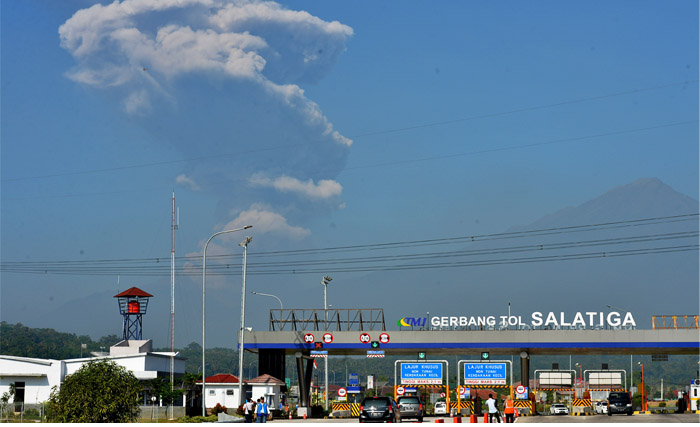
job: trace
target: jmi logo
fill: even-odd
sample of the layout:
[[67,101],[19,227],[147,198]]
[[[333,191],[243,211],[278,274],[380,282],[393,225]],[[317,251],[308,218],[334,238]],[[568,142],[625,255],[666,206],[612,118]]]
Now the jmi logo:
[[408,317],[404,317],[400,319],[399,319],[397,323],[397,326],[402,327],[408,327],[412,326],[417,327],[421,327],[425,326],[427,319],[428,318],[418,318]]

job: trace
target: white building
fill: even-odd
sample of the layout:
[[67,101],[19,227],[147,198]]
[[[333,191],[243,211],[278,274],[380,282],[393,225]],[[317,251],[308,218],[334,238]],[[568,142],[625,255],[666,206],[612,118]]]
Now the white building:
[[[207,408],[212,408],[219,404],[229,409],[237,408],[239,403],[238,392],[239,380],[236,376],[229,374],[218,374],[206,378],[206,398],[205,403]],[[277,409],[280,402],[281,392],[281,387],[285,385],[283,381],[266,374],[244,382],[243,387],[244,399],[251,398],[256,401],[261,397],[264,397],[270,409]],[[197,384],[201,385],[201,381]]]
[[185,360],[178,353],[162,352],[152,352],[152,340],[131,340],[118,343],[111,347],[109,354],[86,358],[61,360],[39,359],[0,355],[0,395],[10,390],[10,385],[15,384],[16,392],[13,401],[28,404],[39,404],[48,400],[51,390],[55,385],[59,388],[67,376],[76,372],[86,363],[91,360],[106,359],[111,360],[130,371],[140,380],[150,380],[158,377],[169,378],[171,354],[175,365],[173,371],[176,377],[182,376],[185,372]]

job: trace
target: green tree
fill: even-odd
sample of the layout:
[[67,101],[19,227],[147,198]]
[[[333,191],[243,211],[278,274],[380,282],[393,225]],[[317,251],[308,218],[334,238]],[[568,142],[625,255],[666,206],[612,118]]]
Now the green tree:
[[131,372],[111,361],[103,360],[86,362],[76,373],[67,377],[58,392],[54,387],[49,400],[47,410],[47,418],[52,422],[79,422],[84,423],[107,422],[135,422],[139,414],[139,394],[141,387],[140,383]]

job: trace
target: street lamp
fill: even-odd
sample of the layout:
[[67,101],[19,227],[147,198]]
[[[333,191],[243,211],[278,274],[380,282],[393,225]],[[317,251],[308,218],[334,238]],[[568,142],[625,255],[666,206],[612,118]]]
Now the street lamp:
[[[324,310],[325,330],[328,330],[327,307],[327,286],[333,279],[329,276],[324,276],[321,281],[321,283],[324,287]],[[324,358],[325,372],[325,389],[326,393],[325,404],[325,410],[328,411],[328,361],[327,357]]]
[[241,304],[241,312],[239,348],[239,371],[238,369],[239,377],[239,399],[238,406],[242,405],[244,401],[243,398],[243,364],[245,321],[245,302],[246,280],[247,256],[247,250],[248,244],[252,241],[252,237],[248,236],[238,245],[244,247],[243,264],[242,293]]
[[202,326],[202,416],[206,418],[206,399],[205,386],[206,382],[205,365],[205,352],[206,318],[205,314],[206,300],[205,296],[206,282],[206,253],[208,245],[213,238],[221,234],[234,232],[252,228],[251,224],[241,228],[221,231],[213,234],[207,241],[204,247],[203,254],[203,263],[202,296],[203,294],[202,303],[202,319],[203,317]]
[[642,392],[641,390],[642,400],[642,411],[646,411],[647,409],[646,392],[644,384],[644,372],[643,368],[644,366],[642,362],[641,361],[637,363],[641,368],[641,386]]
[[253,291],[251,291],[251,293],[256,295],[272,297],[277,299],[280,305],[280,309],[283,310],[283,306],[282,302],[279,297],[276,296],[271,294],[261,293]]

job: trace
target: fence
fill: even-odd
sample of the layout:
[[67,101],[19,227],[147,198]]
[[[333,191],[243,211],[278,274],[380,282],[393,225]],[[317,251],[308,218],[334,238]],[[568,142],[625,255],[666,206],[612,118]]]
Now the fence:
[[0,407],[0,422],[17,422],[34,421],[45,422],[45,404],[26,404],[22,402],[18,402],[16,403],[9,403]]

